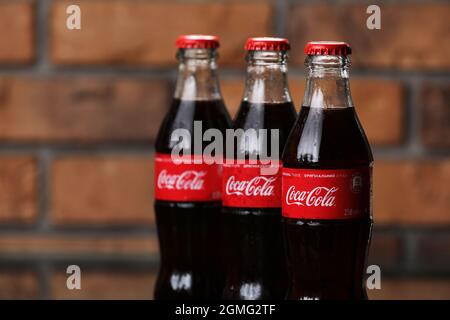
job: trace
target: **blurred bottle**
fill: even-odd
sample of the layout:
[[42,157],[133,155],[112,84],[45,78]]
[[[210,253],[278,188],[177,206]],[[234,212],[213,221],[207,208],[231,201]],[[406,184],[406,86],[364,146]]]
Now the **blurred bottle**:
[[200,159],[205,143],[200,150],[194,150],[194,139],[202,139],[194,131],[194,121],[202,121],[200,135],[209,128],[217,128],[225,135],[225,130],[231,126],[231,122],[222,99],[218,81],[216,60],[219,43],[218,38],[214,36],[188,35],[177,38],[179,67],[175,94],[171,107],[160,128],[156,143],[155,174],[155,208],[160,250],[161,263],[154,295],[156,299],[212,299],[220,297],[224,276],[220,258],[219,236],[221,201],[221,164],[206,164],[203,160],[197,163],[175,165],[171,157],[172,150],[180,140],[171,136],[175,129],[185,129],[191,134],[192,140],[183,144],[183,152],[191,153]]
[[[223,178],[223,212],[227,265],[227,277],[223,295],[224,299],[256,300],[261,299],[284,299],[287,283],[284,251],[281,228],[281,168],[279,168],[279,158],[291,128],[295,121],[296,113],[288,88],[287,75],[287,53],[289,45],[288,39],[274,38],[250,38],[246,44],[248,66],[244,96],[234,123],[234,129],[244,129],[250,138],[238,141],[233,160],[229,158],[224,165]],[[269,167],[262,162],[265,155],[276,155],[272,164],[273,174],[264,174],[260,169]],[[263,140],[261,134],[257,137],[250,134],[253,129],[267,129],[266,140]],[[271,129],[278,130],[279,139],[274,144],[271,140]],[[236,164],[235,159],[246,160]],[[253,165],[249,159],[258,159]]]
[[283,224],[288,256],[289,285],[287,298],[300,300],[309,299],[367,299],[364,281],[365,265],[372,224],[372,204],[371,200],[373,159],[369,144],[356,114],[351,97],[348,72],[350,48],[348,44],[341,42],[309,42],[306,47],[308,74],[303,105],[296,123],[290,135],[283,154],[282,203]]

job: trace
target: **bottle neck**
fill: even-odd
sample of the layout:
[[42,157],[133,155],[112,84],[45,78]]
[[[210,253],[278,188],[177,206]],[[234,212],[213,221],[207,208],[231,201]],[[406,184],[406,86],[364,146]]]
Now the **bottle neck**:
[[291,98],[288,87],[287,74],[287,52],[283,51],[249,51],[247,55],[247,73],[243,100],[252,103],[271,103],[290,102]]
[[349,68],[350,62],[347,57],[339,56],[330,56],[316,55],[314,56],[308,56],[305,63],[308,68],[308,73],[303,104],[303,106],[314,108],[336,109],[347,108],[352,108],[353,104],[350,91],[349,80]]
[[217,62],[216,64],[217,52],[215,49],[180,49],[177,54],[177,56],[179,63],[178,73],[174,97],[183,100],[214,100],[221,99],[220,87],[217,72]]

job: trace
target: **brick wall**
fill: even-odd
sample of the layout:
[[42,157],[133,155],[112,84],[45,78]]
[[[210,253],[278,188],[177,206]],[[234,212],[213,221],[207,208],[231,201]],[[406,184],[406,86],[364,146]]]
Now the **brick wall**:
[[[360,1],[352,0],[330,1],[155,1],[123,0],[19,1],[0,1],[0,298],[151,298],[158,257],[152,203],[152,166],[153,142],[160,122],[169,105],[175,78],[174,39],[181,33],[214,33],[221,36],[220,62],[223,93],[230,112],[234,114],[242,94],[244,64],[242,45],[249,35],[281,35],[289,37],[293,45],[290,62],[290,86],[297,104],[301,101],[304,85],[302,44],[311,39],[347,40],[353,46],[352,91],[357,109],[375,153],[374,199],[375,225],[370,262],[382,266],[383,290],[370,293],[372,298],[450,298],[450,76],[450,43],[448,39],[450,4],[444,1]],[[68,264],[79,264],[83,271],[83,290],[75,292],[65,289],[65,269]],[[65,28],[66,6],[79,3],[82,11],[82,30],[70,31]],[[366,6],[379,3],[382,11],[382,29],[371,31],[365,28]]]

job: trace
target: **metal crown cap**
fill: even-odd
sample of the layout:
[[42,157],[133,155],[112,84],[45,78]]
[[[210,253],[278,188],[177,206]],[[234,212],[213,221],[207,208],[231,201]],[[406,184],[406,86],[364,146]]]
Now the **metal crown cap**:
[[176,43],[176,47],[182,49],[214,49],[219,47],[219,37],[212,35],[182,35],[177,38]]
[[352,52],[351,48],[349,44],[345,42],[333,41],[311,41],[306,44],[304,49],[304,53],[308,55],[335,55],[346,56],[351,54]]
[[248,39],[245,44],[245,50],[250,51],[286,51],[290,49],[290,44],[288,40],[284,38],[268,37],[254,37]]

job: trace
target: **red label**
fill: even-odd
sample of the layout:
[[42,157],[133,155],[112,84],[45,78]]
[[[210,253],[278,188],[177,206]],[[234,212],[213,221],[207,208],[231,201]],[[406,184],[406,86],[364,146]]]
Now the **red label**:
[[221,199],[221,175],[222,167],[218,164],[208,164],[201,161],[201,163],[191,163],[187,164],[183,163],[177,164],[173,162],[170,154],[156,154],[155,161],[155,199],[160,200],[183,202],[200,201],[217,201]]
[[300,169],[282,168],[282,214],[284,217],[301,219],[352,219],[370,215],[371,183],[371,171],[369,167],[362,168],[335,170],[320,170]]
[[269,165],[265,165],[260,163],[256,164],[250,164],[247,160],[245,164],[233,163],[236,160],[227,160],[223,167],[222,198],[224,206],[231,207],[254,208],[274,208],[281,207],[281,169],[279,166],[278,161]]

